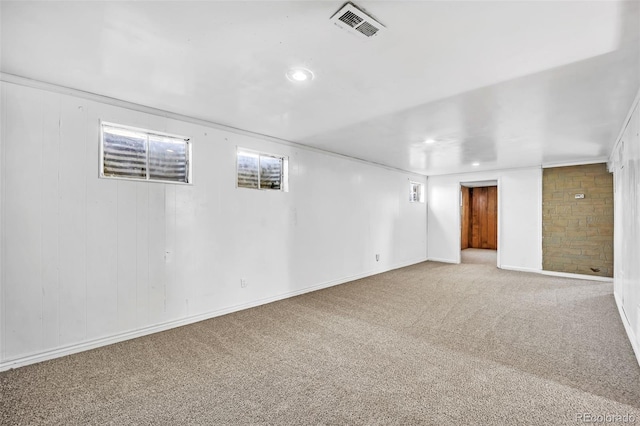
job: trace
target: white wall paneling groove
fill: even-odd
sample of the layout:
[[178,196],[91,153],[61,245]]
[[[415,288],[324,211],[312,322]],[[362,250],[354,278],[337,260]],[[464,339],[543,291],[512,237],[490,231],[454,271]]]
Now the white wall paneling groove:
[[640,293],[640,248],[640,196],[638,192],[640,188],[640,110],[639,106],[640,92],[638,92],[610,158],[609,168],[614,174],[614,294],[621,318],[633,347],[637,358],[640,364]]
[[[426,183],[428,178],[314,150],[134,110],[89,99],[14,83],[2,82],[2,177],[2,334],[0,368],[5,369],[168,328],[426,260],[426,203],[409,203],[409,180]],[[189,136],[193,144],[194,185],[175,185],[99,178],[99,120]],[[235,159],[237,146],[289,156],[289,193],[235,188]],[[248,282],[246,289],[240,286],[241,278]]]

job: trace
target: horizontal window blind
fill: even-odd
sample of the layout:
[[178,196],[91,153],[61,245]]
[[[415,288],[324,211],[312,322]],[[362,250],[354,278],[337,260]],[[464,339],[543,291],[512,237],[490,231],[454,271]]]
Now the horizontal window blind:
[[187,168],[188,164],[187,149],[187,145],[182,141],[169,140],[165,138],[149,137],[149,179],[164,180],[180,182],[184,183],[188,182],[188,172]]
[[285,160],[281,157],[253,152],[239,149],[237,152],[237,187],[274,190],[283,190],[284,168],[283,164]]
[[268,156],[260,156],[260,189],[274,189],[279,190],[281,189],[282,173],[282,159]]
[[238,187],[251,188],[258,188],[259,182],[258,174],[259,164],[259,155],[257,154],[239,151],[237,155],[237,181]]
[[190,146],[187,139],[126,128],[108,124],[102,124],[102,165],[101,176],[112,177],[174,182],[189,183],[190,175]]
[[103,175],[108,176],[121,177],[142,178],[146,179],[147,173],[146,135],[129,132],[122,132],[112,128],[103,128]]

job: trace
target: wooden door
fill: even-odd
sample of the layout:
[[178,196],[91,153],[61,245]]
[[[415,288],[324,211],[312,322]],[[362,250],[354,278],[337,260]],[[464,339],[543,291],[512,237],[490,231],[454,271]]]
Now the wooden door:
[[469,247],[473,248],[492,249],[497,249],[497,186],[481,187],[471,188],[469,198],[470,214]]
[[470,232],[470,188],[466,187],[461,187],[461,249],[470,248],[469,238]]
[[498,195],[497,186],[487,187],[487,213],[486,230],[487,238],[486,243],[486,248],[497,250],[497,227],[498,217],[497,213],[498,203]]

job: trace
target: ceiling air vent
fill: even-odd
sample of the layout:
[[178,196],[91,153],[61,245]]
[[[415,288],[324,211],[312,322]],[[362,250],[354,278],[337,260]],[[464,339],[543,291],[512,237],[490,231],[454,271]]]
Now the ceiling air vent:
[[381,24],[351,3],[346,3],[337,13],[332,16],[330,20],[339,27],[353,33],[361,36],[372,37],[377,35],[383,31],[386,28]]

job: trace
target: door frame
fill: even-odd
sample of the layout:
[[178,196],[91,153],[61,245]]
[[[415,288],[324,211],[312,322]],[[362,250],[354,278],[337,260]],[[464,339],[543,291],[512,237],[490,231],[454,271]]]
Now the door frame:
[[493,179],[462,180],[458,181],[458,199],[456,211],[457,211],[457,238],[458,252],[457,263],[461,264],[461,247],[462,227],[461,218],[462,196],[461,191],[463,186],[469,187],[469,185],[478,186],[497,186],[497,195],[498,199],[497,208],[497,257],[496,266],[501,269],[501,252],[502,242],[501,238],[502,232],[502,205],[501,182],[501,177],[497,177]]

